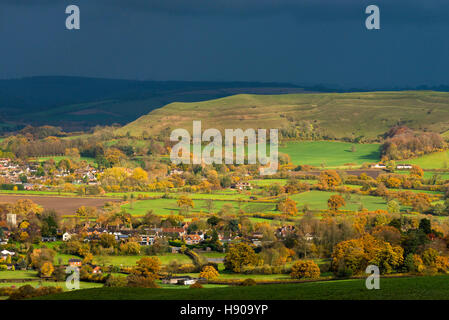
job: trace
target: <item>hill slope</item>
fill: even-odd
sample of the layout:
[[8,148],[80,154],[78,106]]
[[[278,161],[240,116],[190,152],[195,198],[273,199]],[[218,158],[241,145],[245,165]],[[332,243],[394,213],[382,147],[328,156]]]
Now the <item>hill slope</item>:
[[106,125],[114,123],[125,124],[155,109],[175,101],[198,101],[227,96],[243,92],[250,93],[268,93],[272,94],[296,92],[303,92],[304,90],[294,85],[282,83],[234,82],[193,82],[171,81],[142,81],[71,77],[33,77],[29,78],[6,80],[0,80],[0,129],[12,129],[29,124],[37,126],[42,125],[51,125],[60,126],[67,130],[75,130],[84,129],[97,125]]
[[423,91],[404,91],[400,92],[368,92],[346,93],[319,93],[272,95],[261,95],[241,94],[209,101],[185,103],[175,102],[156,110],[117,130],[118,135],[130,134],[134,136],[140,136],[144,130],[151,134],[155,134],[166,128],[184,128],[191,131],[193,120],[201,120],[203,129],[210,128],[224,129],[229,128],[285,128],[293,126],[300,120],[306,120],[324,132],[326,136],[331,138],[356,137],[362,136],[372,138],[384,133],[393,126],[399,124],[406,125],[414,129],[444,132],[449,128],[449,93],[445,92]]

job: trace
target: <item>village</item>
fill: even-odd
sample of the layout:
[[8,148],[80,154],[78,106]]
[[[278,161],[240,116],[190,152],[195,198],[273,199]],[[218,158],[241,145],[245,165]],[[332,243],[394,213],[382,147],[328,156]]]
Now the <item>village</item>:
[[98,185],[97,176],[102,171],[86,163],[75,169],[71,170],[63,165],[57,166],[53,161],[53,167],[51,167],[51,163],[46,163],[47,170],[43,169],[42,164],[36,161],[25,162],[21,161],[13,161],[8,158],[0,158],[0,180],[5,187],[10,187],[14,189],[14,186],[18,190],[41,190],[48,189],[52,180],[59,179],[76,185],[77,184]]

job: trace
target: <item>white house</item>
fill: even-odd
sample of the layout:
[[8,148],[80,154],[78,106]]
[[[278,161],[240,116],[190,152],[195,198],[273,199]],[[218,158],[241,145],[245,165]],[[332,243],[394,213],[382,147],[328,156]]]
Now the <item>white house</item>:
[[154,241],[154,236],[146,235],[140,235],[140,239],[141,239],[139,243],[141,244],[139,245],[153,245]]
[[171,277],[163,279],[162,281],[164,284],[168,284],[187,285],[191,285],[197,282],[197,279],[193,278],[189,276],[178,276],[174,277]]
[[65,241],[69,241],[71,238],[71,234],[70,234],[67,232],[65,232],[62,237],[62,240]]
[[396,167],[396,169],[412,169],[412,165],[408,164],[398,164]]
[[16,214],[8,213],[7,216],[7,224],[13,227],[15,227],[17,225],[17,221]]
[[176,169],[172,170],[171,170],[169,174],[170,176],[175,175],[180,175],[184,173],[184,171]]
[[6,250],[4,250],[0,252],[1,254],[2,259],[5,260],[6,260],[8,256],[12,256],[15,255],[15,252],[13,252]]
[[306,233],[304,237],[305,240],[307,241],[311,241],[315,238],[314,237],[312,234],[308,233]]

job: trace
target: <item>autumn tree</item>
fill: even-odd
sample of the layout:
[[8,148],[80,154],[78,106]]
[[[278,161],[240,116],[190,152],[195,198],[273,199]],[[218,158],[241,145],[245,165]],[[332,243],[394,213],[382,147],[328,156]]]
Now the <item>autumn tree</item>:
[[424,172],[422,168],[416,165],[413,165],[410,171],[410,176],[415,178],[419,178],[420,179],[424,177]]
[[177,201],[177,203],[178,207],[183,208],[194,208],[194,203],[192,199],[187,196],[183,196],[185,195],[181,196],[180,197]]
[[140,253],[140,248],[141,250],[139,243],[131,241],[127,242],[120,245],[120,251],[122,254],[129,255],[139,255]]
[[44,211],[44,212],[40,218],[41,218],[41,235],[44,236],[55,236],[57,235],[58,225],[58,218],[56,212],[53,210],[47,210],[49,211]]
[[96,216],[97,214],[97,209],[94,207],[88,207],[82,206],[78,208],[76,212],[76,217],[77,217],[86,221]]
[[381,225],[383,226],[378,226],[373,229],[372,234],[376,239],[388,242],[393,245],[399,245],[401,241],[401,235],[400,231],[396,228],[392,226],[386,225]]
[[106,160],[113,166],[120,164],[122,160],[126,159],[126,155],[120,150],[116,148],[113,147],[106,150],[104,155]]
[[54,259],[55,254],[56,254],[54,250],[47,248],[40,248],[38,249],[34,249],[31,254],[30,257],[32,266],[36,268],[37,269],[41,269],[42,266],[47,262],[48,262],[52,263]]
[[142,258],[136,262],[136,266],[132,269],[132,273],[136,275],[141,276],[147,277],[153,279],[153,280],[158,278],[158,274],[161,268],[161,264],[160,260],[156,257],[144,257]]
[[423,262],[421,258],[418,254],[409,253],[406,257],[404,261],[404,265],[407,271],[409,272],[416,273],[420,273],[424,271],[425,267]]
[[436,250],[432,248],[427,248],[422,254],[422,260],[425,266],[434,266],[439,255],[437,251]]
[[434,265],[438,272],[440,272],[447,273],[449,269],[449,257],[445,256],[437,256],[435,261],[435,265]]
[[296,279],[302,279],[304,278],[315,279],[320,277],[320,270],[317,264],[312,260],[301,260],[295,262],[292,267],[291,270],[290,277]]
[[43,212],[43,208],[29,199],[22,199],[20,200],[19,200],[13,204],[9,205],[9,209],[10,213],[18,214],[16,215],[18,216],[26,217],[30,218],[36,216],[34,215],[39,215]]
[[291,249],[287,248],[282,242],[275,242],[269,245],[265,245],[260,252],[260,256],[265,264],[275,266],[281,266],[285,265],[289,261],[291,261],[292,257],[295,256],[295,252]]
[[125,168],[121,167],[113,167],[107,169],[99,176],[99,180],[102,186],[111,188],[113,190],[117,189],[115,190],[119,191],[122,186],[124,186],[129,179],[130,175],[129,170]]
[[390,188],[398,188],[400,187],[402,183],[400,179],[393,177],[389,177],[386,181],[386,185]]
[[205,266],[202,270],[199,275],[200,278],[204,278],[208,280],[212,280],[218,278],[219,274],[217,270],[212,266]]
[[380,182],[377,187],[374,193],[376,196],[384,197],[388,196],[388,194],[389,192],[384,183]]
[[340,207],[345,206],[346,203],[344,199],[341,195],[332,195],[328,200],[328,205],[329,209],[333,211],[337,211]]
[[257,256],[252,247],[247,244],[243,243],[239,243],[230,246],[224,260],[224,264],[226,269],[237,273],[241,271],[242,267],[247,266],[256,265],[258,260]]
[[399,160],[404,159],[408,159],[416,156],[443,150],[446,146],[446,143],[440,134],[432,132],[416,132],[404,126],[396,126],[388,131],[385,136],[386,138],[384,143],[381,148],[382,159],[386,160],[391,159],[395,159]]
[[40,275],[43,277],[50,277],[54,271],[54,268],[52,263],[50,262],[44,262],[40,269]]
[[404,250],[399,246],[393,246],[389,244],[391,243],[385,242],[380,242],[380,250],[377,251],[375,257],[368,263],[378,266],[381,273],[386,274],[391,273],[396,270],[402,265],[403,261],[403,256]]
[[399,213],[400,211],[400,205],[394,200],[389,200],[387,204],[387,208],[388,212],[393,213]]
[[78,149],[76,148],[66,148],[64,153],[65,155],[66,156],[73,159],[79,159],[80,157],[80,153]]
[[208,213],[213,213],[214,207],[214,203],[213,199],[206,199],[205,202],[205,207]]
[[100,239],[100,243],[102,247],[107,248],[114,247],[116,243],[115,237],[113,234],[103,233],[102,233],[99,238]]
[[144,170],[141,168],[139,167],[134,169],[131,175],[131,178],[135,184],[140,185],[142,185],[148,182],[148,173]]
[[365,271],[366,267],[371,264],[377,265],[382,273],[390,273],[394,270],[396,270],[403,264],[403,254],[404,250],[399,246],[392,246],[390,243],[375,239],[374,237],[366,233],[363,237],[356,239],[346,240],[339,243],[335,246],[332,255],[332,268],[337,274],[344,270],[345,273],[354,274],[359,274]]
[[296,202],[289,198],[286,198],[278,203],[277,208],[280,211],[285,214],[290,215],[295,215],[298,213],[297,204]]
[[326,188],[330,188],[335,187],[341,185],[342,181],[342,180],[339,174],[334,170],[328,170],[321,172],[319,178],[319,183]]
[[234,214],[234,207],[232,203],[225,203],[218,212],[218,215],[221,217],[229,216]]

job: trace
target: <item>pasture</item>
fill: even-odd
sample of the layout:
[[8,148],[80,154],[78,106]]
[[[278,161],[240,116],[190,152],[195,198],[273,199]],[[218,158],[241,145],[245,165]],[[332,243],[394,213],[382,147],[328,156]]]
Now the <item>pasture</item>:
[[[293,164],[300,165],[310,165],[318,167],[339,167],[351,164],[354,166],[358,166],[366,162],[371,163],[380,161],[380,144],[355,144],[342,142],[328,141],[301,141],[299,142],[288,142],[283,146],[279,146],[279,152],[285,153],[289,155]],[[355,148],[353,152],[353,147]]]
[[438,152],[429,154],[416,158],[404,161],[405,162],[412,164],[417,165],[424,169],[434,169],[443,168],[445,169],[449,167],[449,150],[445,150],[447,151]]
[[[140,200],[125,204],[122,207],[126,209],[126,211],[133,215],[141,216],[146,214],[149,210],[153,210],[154,213],[160,215],[178,214],[180,210],[177,204],[177,199],[154,199],[152,200]],[[259,212],[274,212],[276,205],[272,203],[246,202],[223,200],[213,200],[213,207],[212,211],[215,212],[219,211],[226,203],[231,204],[235,213],[240,208],[246,212],[250,213]],[[194,200],[194,207],[189,211],[193,213],[198,212],[208,212],[206,200]],[[192,199],[197,195],[191,195]]]
[[[125,256],[118,255],[116,256],[94,256],[94,264],[104,265],[125,266],[135,266],[137,261],[144,257],[143,255]],[[180,263],[184,264],[188,263],[192,263],[191,259],[187,256],[179,253],[167,253],[167,254],[155,256],[160,260],[162,264],[168,264],[172,261],[177,261]]]
[[62,160],[65,159],[69,159],[73,161],[85,161],[91,165],[94,166],[95,164],[95,159],[90,157],[82,157],[76,158],[68,156],[43,156],[36,159],[40,162],[43,162],[52,159],[57,163]]
[[379,300],[449,300],[449,275],[439,275],[437,276],[407,277],[380,277],[380,290],[366,290],[365,279],[356,279],[310,282],[291,284],[282,284],[247,286],[233,286],[217,288],[207,288],[196,290],[149,289],[141,288],[98,288],[83,290],[77,290],[65,293],[35,298],[41,300],[116,300],[120,299],[133,300],[246,300]]
[[[311,191],[292,195],[290,198],[297,202],[297,206],[299,210],[306,204],[313,210],[322,210],[327,209],[327,201],[333,194],[339,194],[334,192],[320,191]],[[351,194],[351,200],[346,200],[346,205],[339,210],[348,210],[355,211],[359,210],[360,206],[363,205],[363,207],[369,210],[373,210],[380,209],[385,210],[387,209],[387,205],[384,199],[380,197],[369,196],[363,195],[359,195]]]

